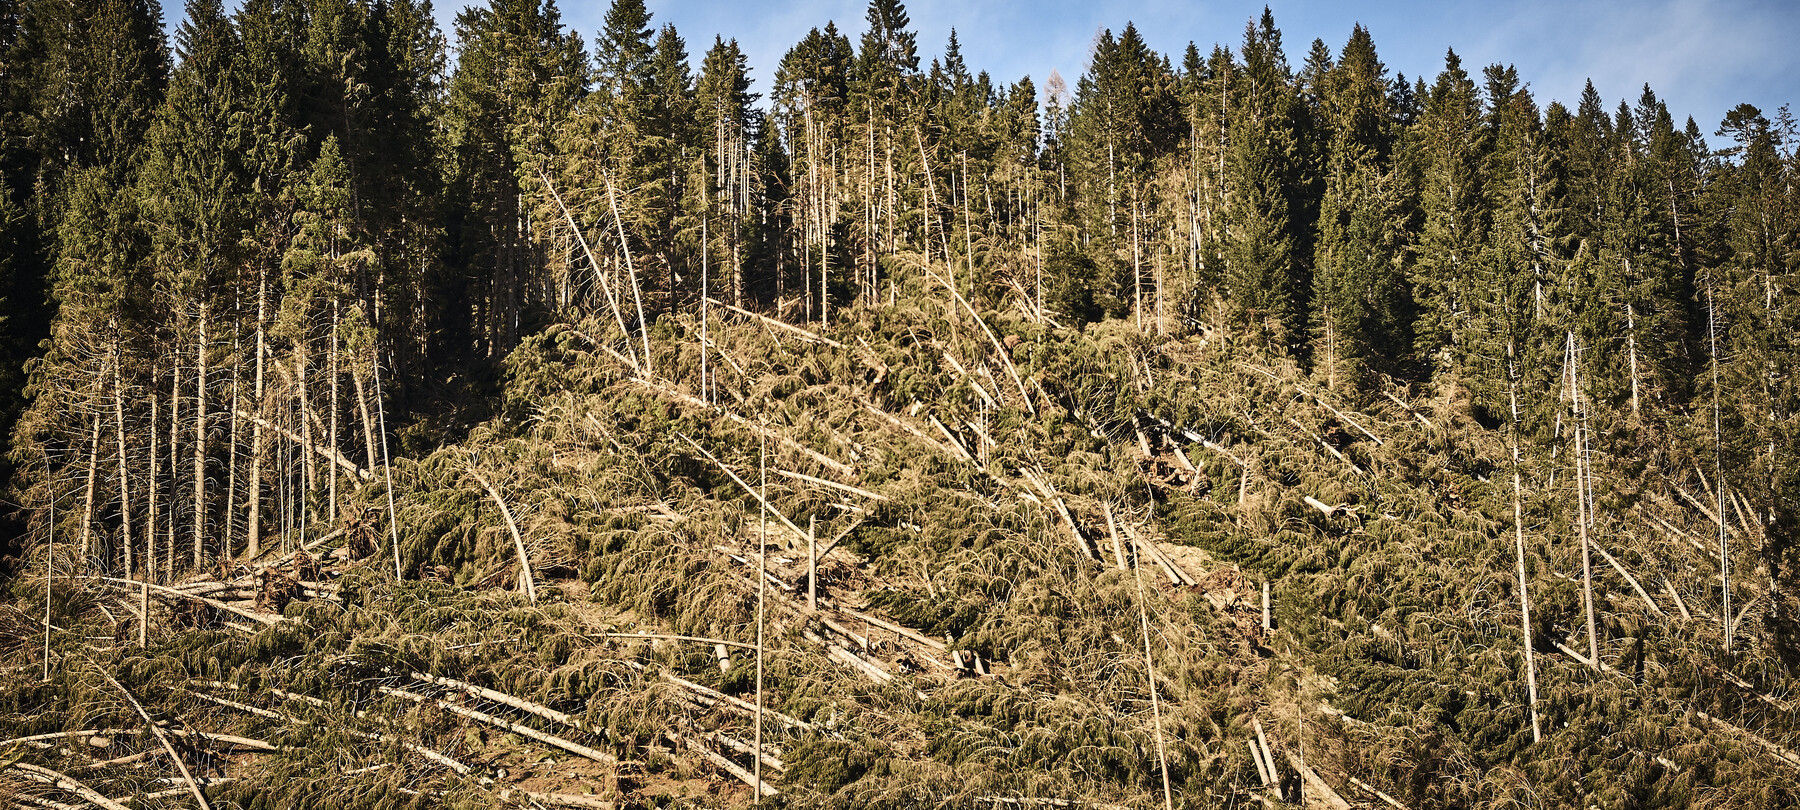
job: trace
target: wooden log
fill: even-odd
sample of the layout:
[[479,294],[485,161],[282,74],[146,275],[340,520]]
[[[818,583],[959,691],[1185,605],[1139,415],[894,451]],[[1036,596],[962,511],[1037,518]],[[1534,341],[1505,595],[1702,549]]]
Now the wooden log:
[[1625,579],[1653,613],[1660,616],[1666,614],[1655,602],[1635,578],[1599,543],[1595,543],[1592,547]]
[[699,740],[681,735],[673,731],[663,731],[663,735],[676,742],[701,755],[704,759],[751,786],[759,797],[771,797],[779,795],[779,791],[773,786],[757,778],[754,774],[702,744]]
[[1696,711],[1697,716],[1703,720],[1746,739],[1774,755],[1783,764],[1800,769],[1800,754],[1745,729],[1705,713]]
[[129,810],[126,806],[105,796],[86,784],[63,773],[51,769],[25,762],[12,762],[9,767],[36,781],[51,785],[78,796],[91,803],[107,810]]
[[1273,787],[1273,781],[1264,763],[1256,740],[1252,739],[1246,741],[1252,755],[1252,759],[1262,784],[1265,789]]
[[215,608],[239,615],[265,625],[272,625],[282,620],[282,618],[258,613],[233,606],[221,601],[190,594],[164,586],[108,577],[87,577],[128,589],[135,589],[147,586],[151,591],[164,595],[197,601]]
[[1435,429],[1435,425],[1426,417],[1413,407],[1393,394],[1388,392],[1383,392],[1383,396],[1403,409],[1428,428]]
[[1348,778],[1351,783],[1367,791],[1397,810],[1409,810],[1406,806],[1386,793],[1359,779],[1353,776]]
[[847,493],[860,496],[871,500],[884,502],[890,500],[887,496],[881,495],[858,487],[827,480],[797,472],[771,468],[770,472],[792,479],[820,485]]
[[128,703],[142,719],[172,759],[178,771],[190,790],[201,810],[210,810],[210,806],[184,761],[170,741],[167,733],[150,716],[133,694],[107,672],[95,665],[95,670],[124,696]]
[[[662,680],[717,702],[725,704],[751,714],[755,713],[756,705],[664,671],[659,674]],[[763,711],[766,717],[776,720],[790,727],[808,731],[817,730],[814,725],[772,709],[764,707]]]
[[1289,761],[1300,773],[1307,783],[1317,791],[1323,794],[1325,799],[1330,805],[1338,810],[1351,810],[1350,805],[1311,768],[1293,752],[1289,751],[1285,754]]
[[708,302],[732,312],[761,322],[766,325],[784,331],[809,342],[826,345],[840,349],[847,348],[842,343],[780,320],[768,317],[709,297]]
[[1260,746],[1264,766],[1268,771],[1279,798],[1280,786],[1280,774],[1276,768],[1268,742],[1259,718],[1253,718],[1253,725],[1256,735],[1256,741]]
[[249,421],[261,428],[279,433],[303,449],[322,457],[364,481],[373,480],[373,472],[363,469],[335,449],[306,442],[300,435],[286,428],[267,421],[258,416],[239,409],[235,415],[240,419]]
[[508,706],[578,730],[592,732],[585,723],[570,715],[540,704],[467,682],[415,671],[409,674],[415,680],[465,692],[470,695],[490,702]]
[[1085,538],[1067,505],[1049,481],[1047,472],[1043,472],[1040,466],[1038,474],[1024,468],[1019,469],[1021,476],[1038,488],[1046,500],[1052,504],[1063,519],[1070,532],[1072,540],[1080,553],[1090,561],[1098,561],[1098,557]]
[[824,467],[842,476],[849,478],[854,477],[854,467],[819,453],[780,433],[756,423],[723,407],[712,405],[678,390],[641,377],[632,377],[631,381],[678,402],[721,416],[760,437],[770,439],[791,450],[798,452]]
[[378,693],[421,703],[430,704],[444,711],[502,729],[604,764],[617,764],[617,758],[582,744],[495,716],[404,690],[381,686],[376,688]]
[[1676,605],[1684,620],[1692,621],[1693,617],[1679,594],[1672,586],[1668,579],[1664,577],[1663,582],[1665,591],[1669,594]]
[[949,290],[957,302],[963,305],[991,343],[1018,389],[1024,403],[1031,414],[1036,415],[1036,409],[1011,358],[1010,353],[971,304],[947,281],[927,268],[926,273]]
[[[601,265],[588,243],[583,232],[551,182],[547,174],[540,167],[539,176],[560,208],[567,222],[587,257],[621,333],[624,337],[627,350],[634,353],[627,364],[642,372],[645,366],[637,361],[629,339],[630,335],[610,285],[601,270]],[[596,346],[600,344],[590,339]]]
[[681,438],[704,456],[761,504],[765,508],[799,537],[805,537],[806,533],[779,511],[769,504],[762,493],[749,485],[732,470],[693,440],[676,431],[675,435]]
[[1104,512],[1107,519],[1108,530],[1116,566],[1119,570],[1129,570],[1116,522],[1110,503],[1105,503]]
[[868,614],[844,608],[838,608],[841,612],[915,641],[939,652],[944,652],[949,649],[944,643],[934,640],[920,632],[882,619]]

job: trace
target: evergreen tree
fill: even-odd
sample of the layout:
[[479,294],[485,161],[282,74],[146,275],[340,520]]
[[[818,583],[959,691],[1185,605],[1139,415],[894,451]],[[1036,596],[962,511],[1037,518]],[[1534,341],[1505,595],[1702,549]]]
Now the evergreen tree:
[[1296,258],[1301,245],[1296,234],[1302,206],[1296,198],[1305,178],[1305,158],[1301,143],[1300,102],[1272,15],[1266,8],[1260,20],[1247,25],[1242,50],[1244,64],[1234,91],[1225,183],[1229,190],[1224,256],[1226,288],[1239,319],[1250,327],[1253,338],[1275,349],[1290,350],[1299,347],[1304,338],[1310,286],[1305,263]]
[[1441,351],[1460,364],[1470,352],[1482,349],[1465,344],[1477,292],[1472,286],[1474,265],[1487,235],[1488,212],[1482,180],[1482,166],[1489,148],[1478,91],[1453,50],[1446,56],[1446,66],[1427,96],[1413,147],[1420,174],[1421,205],[1425,219],[1416,246],[1413,268],[1414,294],[1419,307],[1415,346],[1422,359],[1431,360]]
[[1323,196],[1314,256],[1314,358],[1331,386],[1363,384],[1366,371],[1396,372],[1401,367],[1395,362],[1407,355],[1409,316],[1403,263],[1405,239],[1401,184],[1389,163],[1394,141],[1389,82],[1366,29],[1356,26],[1336,65],[1319,77],[1319,100],[1316,114],[1328,144],[1325,150]]

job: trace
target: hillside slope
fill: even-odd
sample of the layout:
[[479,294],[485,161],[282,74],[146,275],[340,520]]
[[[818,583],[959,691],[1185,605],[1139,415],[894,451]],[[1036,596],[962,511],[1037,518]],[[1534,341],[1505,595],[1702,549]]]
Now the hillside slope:
[[[1605,482],[1582,544],[1568,436],[1521,436],[1517,468],[1506,424],[1482,426],[1454,388],[1353,401],[1225,334],[1163,339],[1117,320],[1066,330],[1017,312],[973,312],[936,292],[913,289],[893,306],[851,310],[826,328],[728,312],[706,324],[666,317],[640,339],[597,322],[548,327],[511,354],[499,415],[455,443],[379,471],[336,456],[347,482],[335,525],[288,526],[260,560],[222,561],[208,577],[153,588],[88,575],[62,545],[34,548],[0,615],[0,724],[10,800],[26,806],[194,806],[198,789],[211,806],[748,806],[759,771],[769,803],[790,807],[1405,806],[1783,807],[1799,803],[1800,730],[1763,616],[1781,586],[1761,564],[1766,527],[1727,499],[1736,644],[1722,652],[1718,548],[1705,475],[1645,426],[1642,458],[1594,458],[1590,475]],[[1534,704],[1520,619],[1520,575],[1528,580]],[[1583,567],[1591,570],[1596,668],[1590,664]],[[1557,391],[1520,391],[1532,408],[1557,409]],[[817,549],[816,608],[807,587],[810,550]]]

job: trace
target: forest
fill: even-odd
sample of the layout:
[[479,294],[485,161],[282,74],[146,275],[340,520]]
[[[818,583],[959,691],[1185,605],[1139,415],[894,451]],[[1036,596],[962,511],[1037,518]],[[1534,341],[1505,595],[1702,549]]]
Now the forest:
[[155,0],[0,0],[0,802],[36,807],[1470,807],[1790,807],[1800,804],[1800,340],[1800,126],[1790,112],[1739,105],[1717,123],[1677,117],[1647,84],[1637,98],[1542,102],[1512,65],[1466,66],[1452,49],[1434,77],[1389,72],[1365,26],[1291,52],[1269,8],[1220,45],[1158,54],[1131,23],[1099,34],[1079,77],[997,78],[966,64],[955,31],[929,61],[900,0],[871,0],[855,32],[830,21],[754,71],[736,39],[690,43],[637,0],[613,0],[590,42],[547,0],[489,0],[440,31],[427,0],[190,0],[170,42]]

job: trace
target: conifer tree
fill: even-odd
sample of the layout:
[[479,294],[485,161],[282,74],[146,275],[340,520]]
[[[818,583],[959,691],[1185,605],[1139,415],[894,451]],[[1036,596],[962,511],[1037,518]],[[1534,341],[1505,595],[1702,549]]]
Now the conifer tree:
[[1298,260],[1297,218],[1303,213],[1296,198],[1304,178],[1305,160],[1301,143],[1300,103],[1271,13],[1266,8],[1260,20],[1247,24],[1242,51],[1244,63],[1234,95],[1225,183],[1228,187],[1227,236],[1224,253],[1226,287],[1239,320],[1248,325],[1253,340],[1283,351],[1299,347],[1304,338],[1309,284],[1305,262]]
[[1467,353],[1485,348],[1465,345],[1477,293],[1471,286],[1472,273],[1487,232],[1488,214],[1481,169],[1489,149],[1479,94],[1454,51],[1447,53],[1446,65],[1426,98],[1413,145],[1420,178],[1423,225],[1417,241],[1413,269],[1413,287],[1419,310],[1415,328],[1415,346],[1422,359],[1435,363],[1441,351],[1457,364],[1465,361]]
[[1367,30],[1357,25],[1336,64],[1321,76],[1317,117],[1328,143],[1325,149],[1323,194],[1314,258],[1314,360],[1331,387],[1360,385],[1368,371],[1397,372],[1395,360],[1406,356],[1408,317],[1403,261],[1405,239],[1401,189],[1390,162],[1394,139],[1388,82]]

